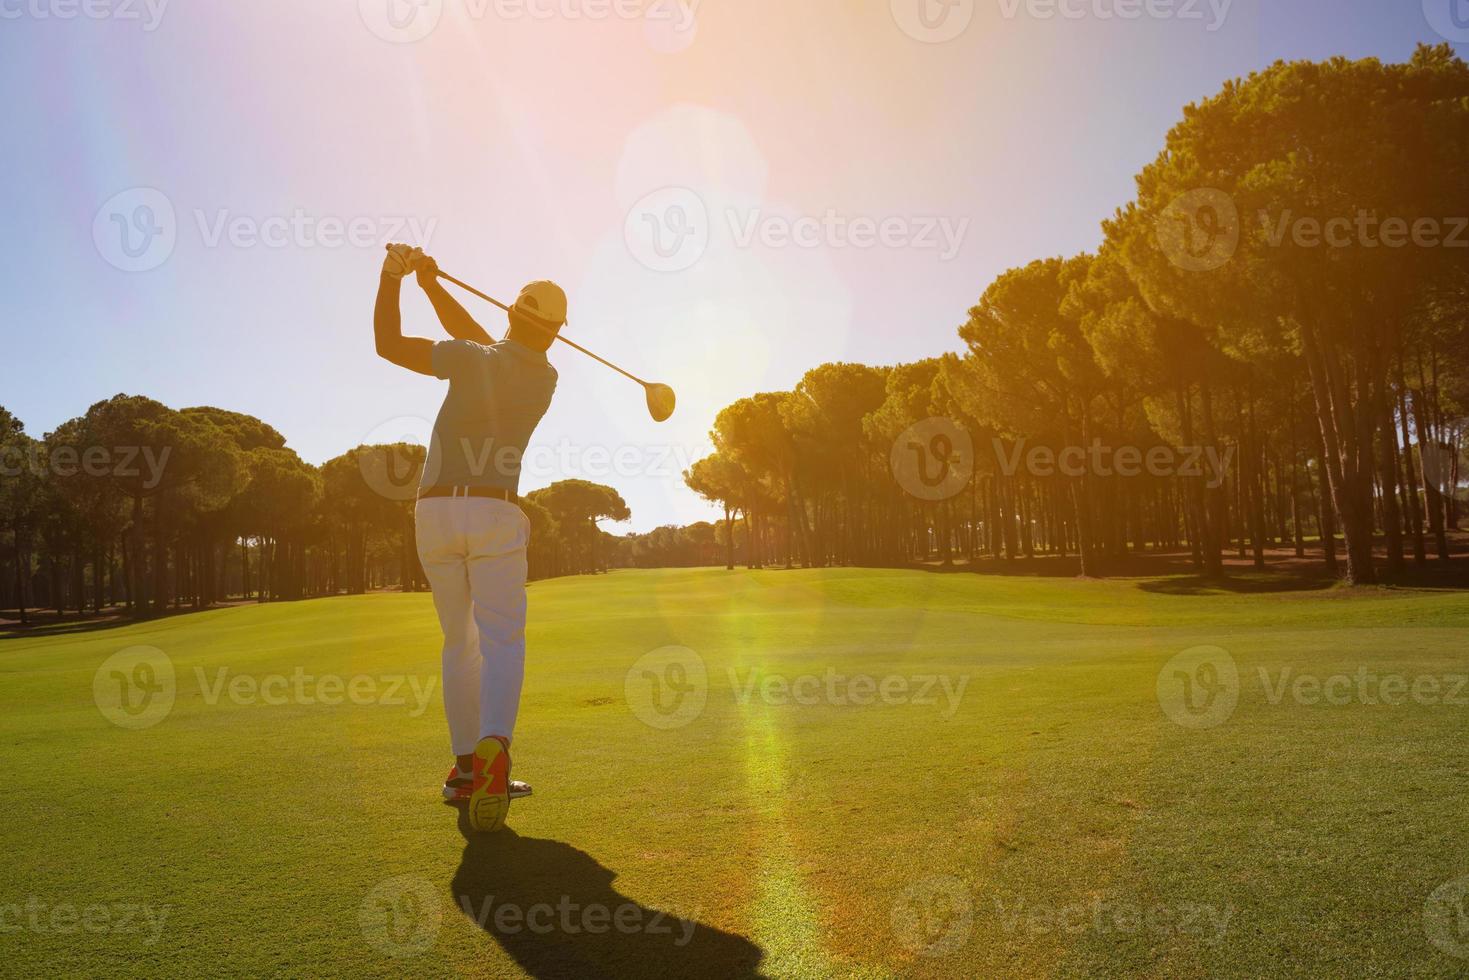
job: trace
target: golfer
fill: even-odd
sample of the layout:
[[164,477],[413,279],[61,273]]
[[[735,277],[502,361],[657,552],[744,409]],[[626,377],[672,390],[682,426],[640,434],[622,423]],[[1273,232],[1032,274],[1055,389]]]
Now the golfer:
[[[417,550],[430,584],[444,637],[442,661],[444,703],[455,761],[443,788],[446,800],[467,802],[470,827],[484,832],[503,827],[511,798],[530,795],[530,786],[510,780],[510,748],[524,676],[528,521],[517,501],[520,461],[534,429],[550,405],[558,377],[545,354],[566,319],[566,296],[557,284],[543,281],[527,284],[511,307],[507,337],[498,344],[439,283],[435,261],[407,244],[390,246],[380,279],[373,321],[377,353],[394,364],[450,382],[448,392],[435,424],[416,504]],[[402,277],[415,272],[451,340],[436,342],[402,335],[399,300]]]

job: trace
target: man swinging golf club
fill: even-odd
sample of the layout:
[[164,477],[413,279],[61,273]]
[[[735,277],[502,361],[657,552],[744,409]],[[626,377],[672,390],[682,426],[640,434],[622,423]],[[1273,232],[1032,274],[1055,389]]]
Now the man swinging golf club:
[[[543,280],[526,285],[510,308],[507,337],[498,344],[441,285],[435,260],[406,245],[390,245],[382,270],[373,319],[377,354],[396,365],[449,382],[449,390],[436,420],[416,504],[417,550],[428,579],[444,636],[442,663],[445,708],[455,761],[443,788],[446,800],[466,803],[472,829],[492,832],[503,827],[512,798],[530,795],[530,786],[510,780],[510,747],[524,678],[528,520],[517,504],[520,461],[532,433],[550,405],[558,375],[545,356],[566,318],[566,296],[558,285]],[[438,342],[402,335],[399,301],[402,277],[415,272],[444,329],[454,339]]]

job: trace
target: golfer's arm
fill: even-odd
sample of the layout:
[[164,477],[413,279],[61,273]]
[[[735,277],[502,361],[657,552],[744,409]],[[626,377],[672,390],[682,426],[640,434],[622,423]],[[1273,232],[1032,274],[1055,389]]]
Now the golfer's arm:
[[488,345],[495,343],[494,339],[465,309],[445,288],[437,279],[423,287],[445,331],[454,339],[465,340]]
[[424,375],[434,376],[432,365],[432,342],[424,338],[403,337],[401,331],[400,292],[402,279],[384,274],[380,278],[374,313],[374,331],[377,354],[390,362]]

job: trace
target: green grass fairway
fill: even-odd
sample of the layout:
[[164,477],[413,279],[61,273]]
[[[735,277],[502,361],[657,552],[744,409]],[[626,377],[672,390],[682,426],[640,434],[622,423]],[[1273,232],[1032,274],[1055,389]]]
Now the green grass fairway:
[[[5,876],[0,885],[0,973],[12,975],[672,976],[676,975],[861,976],[1465,976],[1469,960],[1469,686],[1469,594],[1386,590],[1179,594],[1167,582],[1054,580],[862,570],[735,572],[704,568],[558,580],[532,585],[528,675],[516,745],[516,771],[537,793],[512,809],[512,832],[467,841],[438,789],[449,759],[438,684],[436,624],[428,595],[386,594],[217,610],[142,625],[0,641]],[[93,693],[123,690],[102,662],[138,644],[158,648],[175,668],[177,698],[161,722],[135,731],[107,720]],[[1189,712],[1173,694],[1186,679],[1215,694]],[[1177,654],[1203,644],[1209,664],[1163,668]],[[123,665],[122,677],[157,686],[163,678]],[[421,712],[405,679],[434,688]],[[1238,668],[1237,705],[1229,712],[1228,663]]]

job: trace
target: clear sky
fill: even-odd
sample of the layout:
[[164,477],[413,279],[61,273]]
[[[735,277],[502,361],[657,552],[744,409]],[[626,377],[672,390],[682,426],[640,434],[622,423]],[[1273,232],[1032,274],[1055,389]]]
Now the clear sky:
[[[208,403],[261,416],[315,464],[363,441],[425,434],[443,387],[375,358],[369,317],[385,240],[422,243],[444,268],[508,301],[525,280],[552,277],[571,295],[569,336],[680,394],[676,417],[660,426],[647,418],[638,388],[563,346],[552,352],[562,380],[522,490],[574,475],[616,485],[632,506],[634,530],[709,516],[677,472],[704,452],[714,412],[751,392],[789,387],[820,361],[899,362],[958,348],[955,328],[995,274],[1034,258],[1095,248],[1101,220],[1131,197],[1133,175],[1156,154],[1182,106],[1277,58],[1408,57],[1416,43],[1459,33],[1446,0],[687,0],[493,0],[0,0],[4,238],[0,246],[0,400],[37,436],[116,392],[147,394],[176,407]],[[407,289],[406,332],[436,335],[426,301]],[[466,299],[497,333],[504,319]]]

